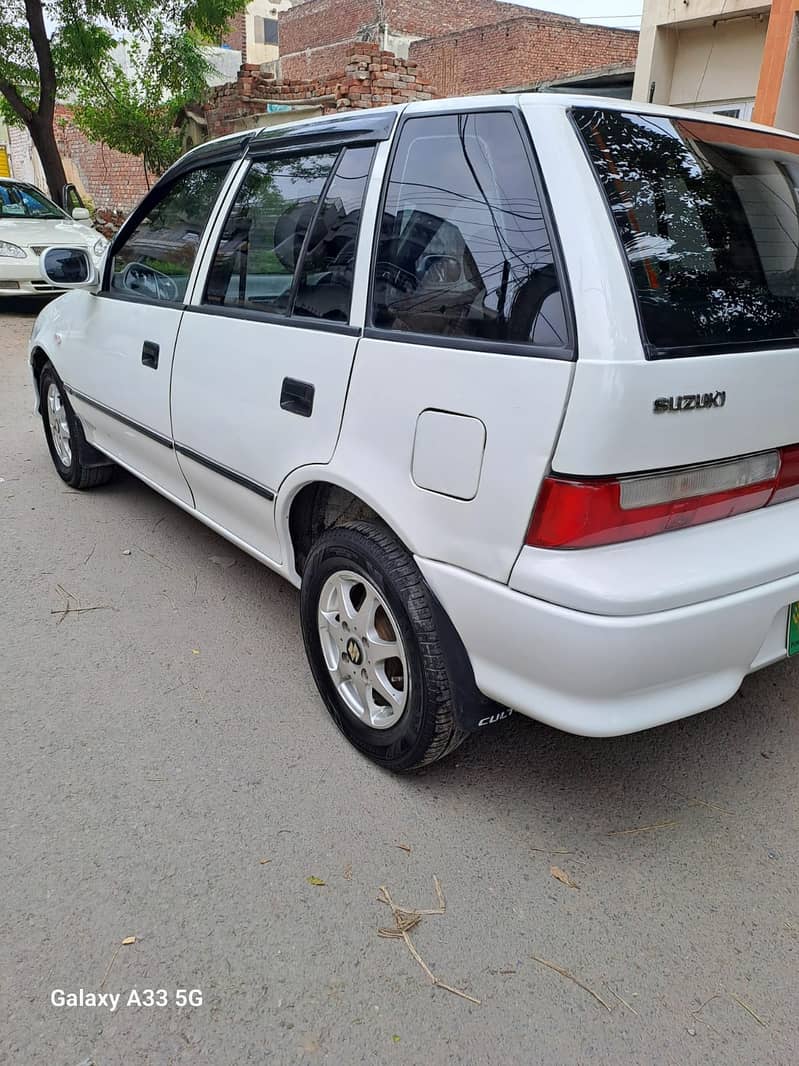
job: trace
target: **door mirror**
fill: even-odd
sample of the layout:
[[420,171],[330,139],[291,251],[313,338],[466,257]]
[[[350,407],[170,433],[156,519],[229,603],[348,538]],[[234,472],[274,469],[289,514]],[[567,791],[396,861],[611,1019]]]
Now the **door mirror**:
[[76,207],[72,210],[71,215],[72,219],[79,222],[85,223],[89,225],[91,224],[91,216],[89,210],[84,207]]
[[58,288],[79,288],[86,289],[94,287],[97,282],[97,271],[85,249],[71,248],[49,248],[42,253],[39,260],[40,270],[45,280]]
[[68,183],[63,186],[61,190],[61,205],[64,211],[71,215],[72,208],[85,206],[84,202],[74,183]]

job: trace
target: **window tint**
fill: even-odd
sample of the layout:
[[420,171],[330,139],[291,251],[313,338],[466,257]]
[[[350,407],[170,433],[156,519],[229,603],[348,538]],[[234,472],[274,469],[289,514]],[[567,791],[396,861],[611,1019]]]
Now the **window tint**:
[[626,255],[645,330],[654,356],[682,355],[718,347],[796,344],[799,336],[799,142],[779,135],[697,120],[678,120],[592,108],[575,109],[574,117],[611,208]]
[[308,229],[313,219],[317,203],[338,153],[331,153],[292,159],[273,159],[253,163],[237,195],[221,236],[209,274],[205,299],[207,303],[235,307],[248,308],[276,314],[288,314],[293,277]]
[[510,113],[482,112],[412,119],[404,124],[390,175],[376,261],[373,295],[373,324],[381,328],[505,343],[510,342],[562,347],[567,343],[567,329],[554,259],[531,166],[515,121]]
[[295,315],[347,322],[349,317],[356,249],[362,206],[374,149],[369,146],[345,151],[324,197],[307,243],[293,309]]
[[110,282],[112,290],[157,301],[178,302],[184,299],[190,273],[196,257],[203,231],[230,165],[225,163],[186,173],[176,180],[153,206],[120,248],[115,251]]

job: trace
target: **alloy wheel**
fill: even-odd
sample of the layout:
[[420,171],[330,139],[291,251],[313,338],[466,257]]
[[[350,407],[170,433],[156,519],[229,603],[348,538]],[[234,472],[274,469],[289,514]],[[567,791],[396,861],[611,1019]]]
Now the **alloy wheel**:
[[66,467],[70,467],[72,460],[72,444],[66,409],[59,387],[55,382],[51,382],[47,390],[46,403],[48,421],[53,445],[60,461]]
[[386,729],[396,724],[406,709],[409,693],[409,681],[406,650],[396,621],[384,598],[372,582],[357,572],[342,570],[332,574],[323,585],[319,599],[317,621],[323,657],[338,696],[349,711],[361,722],[376,729]]

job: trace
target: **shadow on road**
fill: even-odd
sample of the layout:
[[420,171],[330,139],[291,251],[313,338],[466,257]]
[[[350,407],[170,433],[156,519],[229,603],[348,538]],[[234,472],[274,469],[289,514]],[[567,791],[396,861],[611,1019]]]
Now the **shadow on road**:
[[452,757],[421,772],[414,781],[440,793],[461,791],[465,781],[472,782],[483,811],[487,802],[496,808],[492,813],[500,820],[518,821],[524,809],[567,811],[574,830],[589,826],[608,831],[671,818],[692,803],[720,805],[728,812],[740,803],[744,812],[755,802],[758,807],[778,812],[792,789],[797,743],[796,664],[785,662],[745,679],[739,692],[723,706],[650,730],[616,738],[585,738],[565,733],[519,715],[469,738]]
[[0,315],[5,315],[31,318],[35,318],[39,313],[50,301],[52,297],[0,297]]
[[[758,805],[779,807],[785,796],[797,745],[796,665],[787,661],[745,679],[741,692],[721,707],[649,731],[616,738],[586,738],[567,734],[519,715],[471,736],[451,757],[416,774],[400,778],[403,788],[469,797],[493,818],[510,823],[523,821],[527,809],[569,811],[569,821],[613,829],[635,818],[635,811],[654,821],[661,810],[667,818],[688,799],[729,804],[727,797],[758,797]],[[301,655],[297,597],[284,580],[122,470],[112,483],[98,491],[114,500],[147,528],[168,517],[161,530],[180,542],[197,562],[215,554],[238,557],[239,565],[225,572],[225,594],[258,624],[295,633]]]

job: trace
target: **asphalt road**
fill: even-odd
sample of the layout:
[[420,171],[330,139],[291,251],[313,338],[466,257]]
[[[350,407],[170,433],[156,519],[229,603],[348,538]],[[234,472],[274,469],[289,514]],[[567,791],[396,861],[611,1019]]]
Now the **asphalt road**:
[[[799,1046],[799,904],[798,893],[799,667],[785,663],[747,680],[739,696],[719,710],[637,736],[605,741],[570,737],[517,716],[470,740],[449,760],[413,777],[389,777],[349,749],[325,715],[304,660],[294,589],[127,475],[92,493],[73,493],[55,475],[33,407],[24,351],[33,311],[11,308],[0,318],[0,1061],[18,1066],[177,1066],[294,1063],[371,1064],[794,1064]],[[446,894],[446,914],[425,917],[412,938],[438,977],[482,1000],[479,1006],[431,985],[401,940],[377,937],[392,915],[377,899],[379,885],[410,907],[435,907],[434,874]],[[52,990],[99,992],[121,994],[118,1008],[52,1006]],[[130,990],[165,989],[167,1006],[128,1005]],[[202,1006],[175,1006],[177,989],[200,989]],[[568,971],[604,1000],[543,964],[534,955]],[[551,876],[558,866],[580,887],[571,888]]]

